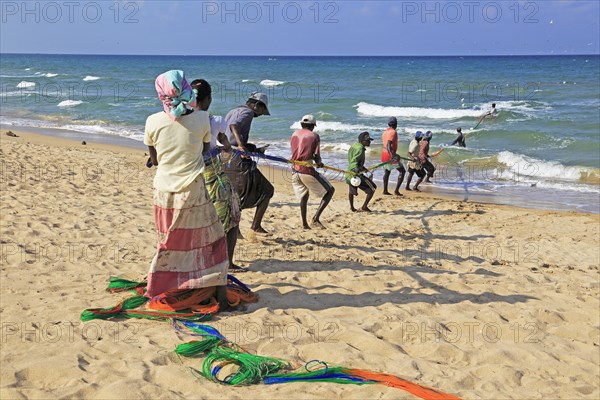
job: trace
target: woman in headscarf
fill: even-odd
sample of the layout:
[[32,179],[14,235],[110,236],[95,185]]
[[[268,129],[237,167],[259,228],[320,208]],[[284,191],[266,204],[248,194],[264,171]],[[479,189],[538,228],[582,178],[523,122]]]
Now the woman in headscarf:
[[205,186],[202,172],[204,164],[202,153],[209,151],[210,127],[208,112],[195,110],[196,98],[182,71],[172,70],[157,77],[155,84],[158,95],[163,104],[163,110],[148,117],[146,122],[144,143],[148,145],[152,163],[158,167],[154,180],[154,211],[158,240],[157,252],[150,266],[146,296],[150,298],[170,290],[216,287],[216,295],[220,310],[227,309],[226,283],[229,263],[225,233]]
[[[218,154],[212,154],[217,148],[217,139],[223,146],[223,151],[231,152],[231,145],[225,133],[227,127],[225,121],[222,117],[209,115],[211,132],[210,146],[211,152],[205,158],[204,178],[208,192],[226,232],[228,251],[228,257],[230,262],[229,269],[235,271],[243,271],[244,269],[234,264],[233,259],[239,231],[239,224],[241,215],[240,200],[228,177],[221,169],[221,160]],[[207,112],[212,102],[212,89],[209,83],[203,79],[198,79],[193,81],[191,85],[196,95],[198,110]]]

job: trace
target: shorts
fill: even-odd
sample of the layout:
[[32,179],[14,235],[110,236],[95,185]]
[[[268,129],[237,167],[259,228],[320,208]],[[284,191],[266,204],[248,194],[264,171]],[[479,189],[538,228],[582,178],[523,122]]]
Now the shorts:
[[409,173],[414,173],[420,178],[424,178],[426,174],[426,171],[422,168],[418,169],[410,168],[408,170]]
[[316,175],[304,174],[293,171],[291,177],[293,189],[298,199],[300,199],[307,195],[309,192],[318,197],[324,197],[332,187],[328,180],[323,176],[317,173]]
[[422,163],[422,169],[426,172],[429,177],[433,177],[433,175],[436,170],[435,166],[428,160],[424,163]]
[[401,173],[406,172],[406,171],[403,164],[400,162],[398,163],[390,163],[385,165],[384,168],[385,170],[390,171],[397,170]]
[[231,159],[222,157],[222,169],[226,174],[240,198],[240,205],[242,210],[257,207],[274,196],[274,188],[267,178],[260,172],[255,161],[238,157]]
[[358,187],[352,186],[354,185],[349,184],[349,194],[356,196],[358,195],[358,189],[360,189],[365,192],[367,193],[374,192],[377,188],[375,184],[372,180],[368,178],[363,175],[359,175],[357,176],[361,179],[361,183]]

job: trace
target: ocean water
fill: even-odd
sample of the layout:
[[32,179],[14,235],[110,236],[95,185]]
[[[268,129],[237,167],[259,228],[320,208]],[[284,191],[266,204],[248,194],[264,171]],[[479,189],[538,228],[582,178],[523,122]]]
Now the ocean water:
[[[86,135],[114,135],[142,141],[145,117],[162,108],[154,90],[154,78],[168,69],[183,69],[190,81],[196,78],[206,78],[213,86],[212,114],[224,115],[232,108],[243,103],[251,92],[259,90],[269,94],[271,115],[253,121],[251,140],[258,144],[271,144],[270,153],[290,157],[289,139],[304,114],[313,113],[318,119],[317,131],[321,136],[323,157],[326,163],[343,168],[347,167],[346,152],[361,131],[367,130],[377,139],[367,153],[367,165],[378,164],[382,147],[381,136],[389,116],[398,117],[400,139],[399,152],[404,155],[414,132],[432,130],[431,153],[446,148],[434,161],[439,170],[435,185],[424,187],[429,192],[448,191],[464,197],[481,196],[501,203],[506,202],[535,207],[600,212],[600,57],[596,55],[580,56],[434,57],[261,57],[21,55],[4,53],[0,57],[0,124],[4,127],[58,128]],[[475,130],[478,118],[494,101],[500,113],[496,119],[485,121]],[[448,147],[460,125],[466,134],[467,149]],[[375,174],[376,180],[382,176],[379,169]]]

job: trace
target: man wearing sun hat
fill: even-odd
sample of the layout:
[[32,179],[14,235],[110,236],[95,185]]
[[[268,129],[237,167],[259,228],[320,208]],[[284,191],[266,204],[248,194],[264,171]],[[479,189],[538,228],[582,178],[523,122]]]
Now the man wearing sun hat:
[[348,157],[349,165],[348,170],[353,172],[353,174],[346,174],[346,182],[349,186],[349,199],[350,207],[353,212],[357,211],[354,206],[354,197],[358,195],[358,188],[366,193],[366,198],[361,210],[367,212],[372,211],[368,208],[368,204],[372,198],[376,190],[376,186],[374,182],[363,174],[370,172],[364,167],[366,147],[369,147],[371,143],[374,139],[370,137],[369,132],[364,131],[358,137],[358,141],[351,146],[348,152]]
[[[317,172],[313,166],[294,165],[292,175],[292,184],[294,191],[300,202],[301,216],[304,229],[310,229],[307,220],[307,206],[310,192],[321,199],[319,207],[312,220],[312,225],[323,229],[324,227],[320,221],[320,216],[329,203],[335,191],[333,187],[325,177]],[[314,162],[318,168],[323,166],[320,154],[320,139],[319,135],[313,132],[317,124],[315,117],[309,114],[304,116],[300,122],[302,129],[294,132],[291,138],[292,160],[303,162]]]
[[227,122],[227,129],[226,134],[232,146],[237,147],[241,152],[254,151],[255,147],[248,149],[250,129],[253,119],[263,115],[270,115],[268,107],[268,97],[265,93],[253,92],[249,97],[245,105],[242,105],[233,109],[226,115],[225,119]]
[[251,227],[253,231],[260,233],[268,233],[262,226],[262,220],[274,193],[274,188],[257,167],[255,162],[249,157],[244,154],[248,152],[265,151],[261,149],[257,149],[255,145],[249,142],[249,137],[252,120],[262,115],[270,115],[268,107],[268,98],[266,94],[254,91],[249,97],[245,105],[234,108],[225,117],[227,129],[226,134],[232,146],[236,148],[245,155],[231,158],[224,154],[222,158],[222,168],[229,178],[240,197],[241,209],[256,208],[255,214]]

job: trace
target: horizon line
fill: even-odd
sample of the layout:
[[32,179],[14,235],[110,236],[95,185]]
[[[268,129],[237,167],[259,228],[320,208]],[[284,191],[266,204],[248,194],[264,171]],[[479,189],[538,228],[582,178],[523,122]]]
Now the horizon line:
[[404,57],[520,57],[543,56],[555,57],[584,56],[600,56],[600,53],[557,54],[470,54],[442,55],[438,54],[430,55],[383,55],[379,54],[349,55],[313,55],[309,56],[305,55],[265,54],[244,54],[240,55],[224,54],[121,54],[99,53],[11,53],[0,52],[0,55],[46,55],[75,56],[142,56],[165,57],[280,57],[303,58],[313,58],[322,57],[326,58],[343,57],[379,57],[383,58]]

